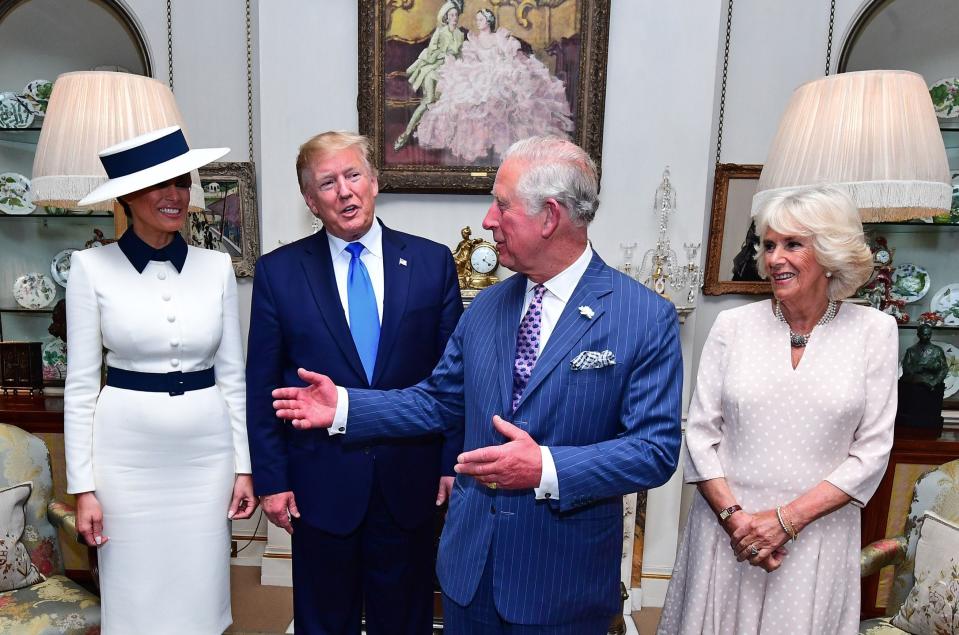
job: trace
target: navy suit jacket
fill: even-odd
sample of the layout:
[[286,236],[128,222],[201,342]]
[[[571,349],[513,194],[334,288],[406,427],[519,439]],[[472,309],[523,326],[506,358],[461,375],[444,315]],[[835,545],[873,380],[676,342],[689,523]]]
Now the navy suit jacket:
[[[471,477],[457,476],[441,541],[437,570],[444,592],[460,605],[470,603],[487,562],[493,567],[494,600],[499,613],[510,622],[525,624],[554,624],[613,614],[620,610],[619,579],[622,543],[622,495],[662,485],[676,468],[680,443],[680,404],[682,389],[682,364],[676,312],[672,304],[610,267],[595,254],[537,361],[516,412],[511,412],[512,368],[527,279],[519,274],[480,293],[461,320],[432,376],[407,390],[384,392],[350,389],[346,436],[362,442],[382,436],[429,434],[443,428],[465,427],[465,450],[501,444],[504,440],[491,425],[496,414],[525,428],[538,443],[550,447],[559,479],[559,500],[537,500],[532,490],[490,490]],[[570,363],[581,351],[608,351],[615,355],[615,364],[593,370],[573,370]],[[585,316],[579,307],[592,308],[592,317]]]
[[[343,435],[329,436],[326,430],[296,430],[275,416],[271,393],[276,387],[304,385],[295,372],[301,367],[326,374],[339,386],[370,387],[351,336],[336,285],[326,231],[322,231],[263,255],[256,264],[247,360],[247,422],[255,490],[258,496],[293,490],[302,520],[317,528],[342,536],[354,530],[364,517],[374,482],[380,487],[395,521],[410,530],[431,518],[440,474],[452,475],[456,457],[462,447],[462,434],[454,429],[444,436],[439,429],[431,437],[374,444],[353,444]],[[382,235],[384,278],[383,319],[371,387],[385,389],[408,387],[428,376],[442,353],[463,309],[451,250],[429,240],[384,228]]]

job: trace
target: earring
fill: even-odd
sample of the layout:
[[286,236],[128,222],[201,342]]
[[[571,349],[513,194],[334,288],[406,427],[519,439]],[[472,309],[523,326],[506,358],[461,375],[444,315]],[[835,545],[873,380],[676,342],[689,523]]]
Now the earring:
[[825,274],[826,279],[827,278],[831,278],[833,275],[833,273],[829,271],[828,270]]

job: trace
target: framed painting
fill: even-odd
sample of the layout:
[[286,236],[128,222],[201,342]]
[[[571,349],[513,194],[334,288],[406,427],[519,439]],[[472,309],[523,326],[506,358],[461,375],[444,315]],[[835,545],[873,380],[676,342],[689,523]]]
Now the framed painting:
[[703,292],[707,295],[738,294],[768,294],[772,292],[769,283],[761,279],[756,268],[755,247],[759,242],[751,217],[751,202],[756,190],[762,166],[753,164],[718,164],[716,167]]
[[188,222],[184,225],[183,234],[189,244],[228,253],[232,260],[236,277],[252,277],[256,260],[259,255],[259,244],[255,181],[252,164],[248,162],[215,162],[199,168],[201,185],[204,193],[205,209],[201,212],[190,214]]
[[370,138],[381,191],[418,192],[488,193],[502,154],[513,142],[530,136],[548,134],[567,136],[586,150],[599,166],[602,143],[610,0],[387,0],[359,3],[358,107],[360,131]]

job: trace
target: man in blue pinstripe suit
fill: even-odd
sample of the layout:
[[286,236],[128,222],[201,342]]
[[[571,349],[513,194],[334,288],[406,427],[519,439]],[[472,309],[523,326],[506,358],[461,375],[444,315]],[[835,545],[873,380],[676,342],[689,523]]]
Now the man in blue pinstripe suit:
[[680,444],[681,357],[676,312],[669,302],[606,265],[588,244],[587,228],[598,206],[598,182],[594,163],[582,149],[566,140],[542,137],[517,142],[506,152],[493,189],[494,200],[483,223],[494,235],[503,265],[519,273],[481,293],[461,319],[431,377],[408,389],[385,392],[338,388],[325,376],[300,369],[306,387],[274,390],[278,415],[300,428],[336,426],[355,441],[426,434],[464,425],[465,437],[436,569],[444,592],[444,619],[450,634],[604,634],[611,618],[621,607],[618,590],[622,535],[622,494],[662,485],[675,470]]

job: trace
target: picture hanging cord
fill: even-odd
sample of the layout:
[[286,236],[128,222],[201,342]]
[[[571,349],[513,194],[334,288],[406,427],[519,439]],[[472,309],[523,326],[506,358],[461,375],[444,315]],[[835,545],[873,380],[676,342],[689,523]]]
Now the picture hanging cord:
[[825,76],[830,76],[831,54],[833,41],[836,0],[831,0],[827,41],[825,72]]
[[253,58],[252,35],[251,0],[246,0],[245,4],[246,16],[246,53],[247,75],[248,137],[248,156],[252,169],[255,178],[254,145],[254,111],[253,88]]
[[722,77],[718,122],[717,133],[716,164],[720,165],[725,105],[728,74],[729,60],[731,37],[731,26],[734,0],[728,0],[728,6],[727,10],[725,40]]
[[168,65],[168,82],[171,92],[174,92],[173,53],[173,42],[172,19],[172,0],[166,0],[167,31]]

